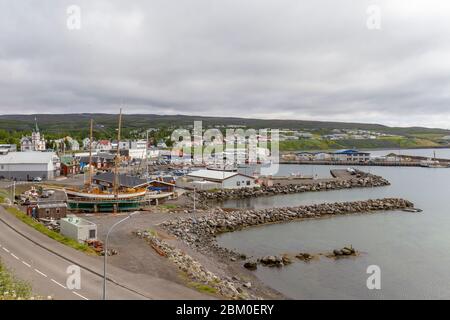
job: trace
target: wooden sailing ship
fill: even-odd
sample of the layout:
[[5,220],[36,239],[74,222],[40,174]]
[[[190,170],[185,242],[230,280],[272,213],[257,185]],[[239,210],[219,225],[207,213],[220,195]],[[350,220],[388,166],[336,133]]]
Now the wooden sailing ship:
[[122,113],[120,109],[119,120],[117,153],[115,159],[114,176],[114,180],[112,189],[105,188],[104,186],[92,184],[92,177],[93,173],[92,166],[92,151],[93,129],[93,121],[91,118],[90,127],[89,162],[88,169],[88,180],[84,187],[79,190],[69,188],[65,188],[67,199],[68,210],[78,212],[115,212],[132,211],[140,209],[146,202],[145,198],[147,192],[147,188],[126,188],[121,186],[119,180],[120,148]]

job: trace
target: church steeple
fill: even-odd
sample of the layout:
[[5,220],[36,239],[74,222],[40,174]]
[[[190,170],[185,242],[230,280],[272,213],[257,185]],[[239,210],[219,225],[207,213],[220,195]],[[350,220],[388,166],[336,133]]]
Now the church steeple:
[[38,133],[39,131],[38,124],[37,123],[37,119],[35,116],[35,132]]

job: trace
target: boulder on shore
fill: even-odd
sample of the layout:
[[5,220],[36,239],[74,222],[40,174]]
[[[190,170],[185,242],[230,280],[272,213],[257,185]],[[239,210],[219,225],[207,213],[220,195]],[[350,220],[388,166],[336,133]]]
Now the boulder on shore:
[[249,261],[245,263],[244,262],[244,267],[249,270],[256,270],[257,268],[257,263],[253,261]]

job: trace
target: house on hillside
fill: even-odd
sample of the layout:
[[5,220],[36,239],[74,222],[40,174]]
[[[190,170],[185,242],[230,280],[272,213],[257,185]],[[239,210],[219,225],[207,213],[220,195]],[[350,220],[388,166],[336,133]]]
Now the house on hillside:
[[113,147],[111,141],[107,140],[101,140],[97,142],[96,142],[94,147],[96,151],[109,151],[113,149]]
[[75,175],[80,173],[80,167],[79,162],[77,157],[69,156],[62,156],[61,159],[61,167],[60,171],[61,175],[66,176],[71,175]]
[[[98,153],[100,154],[93,155],[91,158],[91,162],[92,166],[98,170],[107,170],[113,167],[114,167],[115,162],[115,155],[107,153]],[[87,165],[88,167],[89,163],[89,156],[82,156],[78,158],[78,162],[80,167],[80,170],[84,170]]]
[[78,151],[80,150],[80,146],[78,141],[69,136],[67,136],[65,137],[60,139],[54,140],[56,147],[57,150],[68,151]]

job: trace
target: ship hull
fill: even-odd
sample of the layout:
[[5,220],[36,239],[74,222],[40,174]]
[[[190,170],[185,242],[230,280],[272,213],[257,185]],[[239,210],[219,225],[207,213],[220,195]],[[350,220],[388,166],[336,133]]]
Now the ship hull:
[[119,193],[118,195],[110,194],[98,194],[74,191],[72,190],[66,190],[67,198],[67,205],[69,210],[74,212],[83,213],[120,212],[133,211],[141,209],[146,203],[145,197],[146,193],[146,190],[132,193]]
[[68,210],[81,213],[99,213],[106,212],[104,213],[114,212],[118,212],[135,211],[141,209],[144,205],[146,201],[131,200],[103,201],[89,200],[91,201],[69,200],[67,202]]

